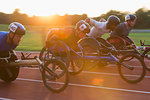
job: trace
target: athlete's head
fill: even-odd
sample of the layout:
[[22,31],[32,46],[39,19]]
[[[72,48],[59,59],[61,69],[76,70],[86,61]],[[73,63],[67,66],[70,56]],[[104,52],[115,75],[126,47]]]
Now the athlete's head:
[[81,38],[86,36],[87,35],[85,34],[90,32],[90,25],[86,22],[83,20],[79,21],[76,25],[76,29],[75,27],[77,34],[78,32],[78,36]]
[[23,36],[24,34],[25,36],[25,30],[26,30],[24,26],[21,24],[17,22],[14,22],[10,24],[9,27],[9,32],[10,30],[9,35],[9,37],[8,37],[10,41],[11,45],[12,44],[18,45],[21,40]]
[[131,14],[127,14],[125,17],[125,20],[131,28],[132,27],[136,24],[135,23],[137,18],[136,15]]
[[118,24],[120,23],[120,19],[116,16],[114,15],[112,15],[108,17],[107,22],[107,29],[110,29],[111,31],[115,29]]

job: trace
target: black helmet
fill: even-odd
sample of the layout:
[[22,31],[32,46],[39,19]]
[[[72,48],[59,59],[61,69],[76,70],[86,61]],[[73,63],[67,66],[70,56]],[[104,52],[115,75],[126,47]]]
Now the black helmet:
[[136,19],[136,15],[131,14],[127,14],[125,17],[125,21],[135,20]]
[[24,26],[21,24],[17,22],[14,22],[9,25],[9,30],[14,33],[20,35],[25,35],[25,30],[26,30]]
[[107,21],[108,23],[106,24],[113,25],[118,25],[120,23],[120,19],[116,16],[114,15],[112,15],[108,17]]
[[80,31],[84,33],[85,33],[85,34],[90,32],[90,25],[86,22],[84,20],[80,20],[76,25],[76,30]]

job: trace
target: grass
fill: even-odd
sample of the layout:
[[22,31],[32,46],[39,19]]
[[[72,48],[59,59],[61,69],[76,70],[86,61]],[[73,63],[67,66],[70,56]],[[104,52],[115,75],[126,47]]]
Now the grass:
[[8,31],[8,25],[6,25],[0,24],[0,31]]
[[[40,51],[42,48],[44,44],[46,34],[48,30],[47,30],[48,28],[47,27],[39,26],[25,26],[27,30],[26,34],[23,38],[19,45],[16,49],[16,50],[29,51]],[[130,33],[130,35],[129,36],[135,41],[136,45],[140,46],[140,42],[138,41],[143,40],[147,41],[144,43],[146,44],[150,44],[150,33]],[[8,31],[8,25],[0,25],[0,31]],[[109,34],[104,34],[102,37],[106,39],[108,36],[109,38]]]
[[27,33],[23,38],[19,45],[16,49],[16,50],[29,51],[40,51],[42,48],[43,47],[41,35],[40,33],[31,33],[27,32]]

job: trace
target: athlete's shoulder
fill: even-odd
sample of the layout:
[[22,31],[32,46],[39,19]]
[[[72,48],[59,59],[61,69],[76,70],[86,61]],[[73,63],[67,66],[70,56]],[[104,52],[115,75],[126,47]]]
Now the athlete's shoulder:
[[0,35],[5,35],[9,33],[8,31],[0,31]]
[[7,37],[7,34],[10,32],[4,31],[0,31],[0,38]]
[[100,23],[102,27],[106,27],[106,26],[108,22],[107,21],[105,22],[98,22]]
[[125,23],[123,23],[125,22],[121,23],[117,26],[120,27],[125,27]]

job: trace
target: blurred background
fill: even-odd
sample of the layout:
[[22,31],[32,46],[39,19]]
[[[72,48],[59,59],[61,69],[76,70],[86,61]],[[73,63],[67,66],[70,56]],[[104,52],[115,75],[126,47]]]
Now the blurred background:
[[[50,28],[59,27],[65,27],[70,26],[74,27],[76,23],[80,20],[85,19],[88,17],[92,18],[98,21],[102,18],[103,18],[107,19],[109,15],[114,15],[118,16],[121,20],[121,22],[124,22],[125,18],[124,20],[125,15],[130,13],[133,14],[137,15],[137,19],[136,24],[130,35],[136,43],[138,46],[139,44],[139,40],[146,40],[147,43],[150,43],[149,37],[150,31],[150,0],[128,0],[124,1],[120,0],[93,0],[91,1],[83,0],[34,0],[5,0],[0,7],[0,31],[8,31],[8,25],[12,22],[19,22],[26,26],[27,31],[27,35],[25,35],[19,46],[18,45],[17,50],[32,51],[40,51],[44,44],[45,38],[47,32]],[[108,34],[107,34],[102,37],[106,38],[110,35]]]

